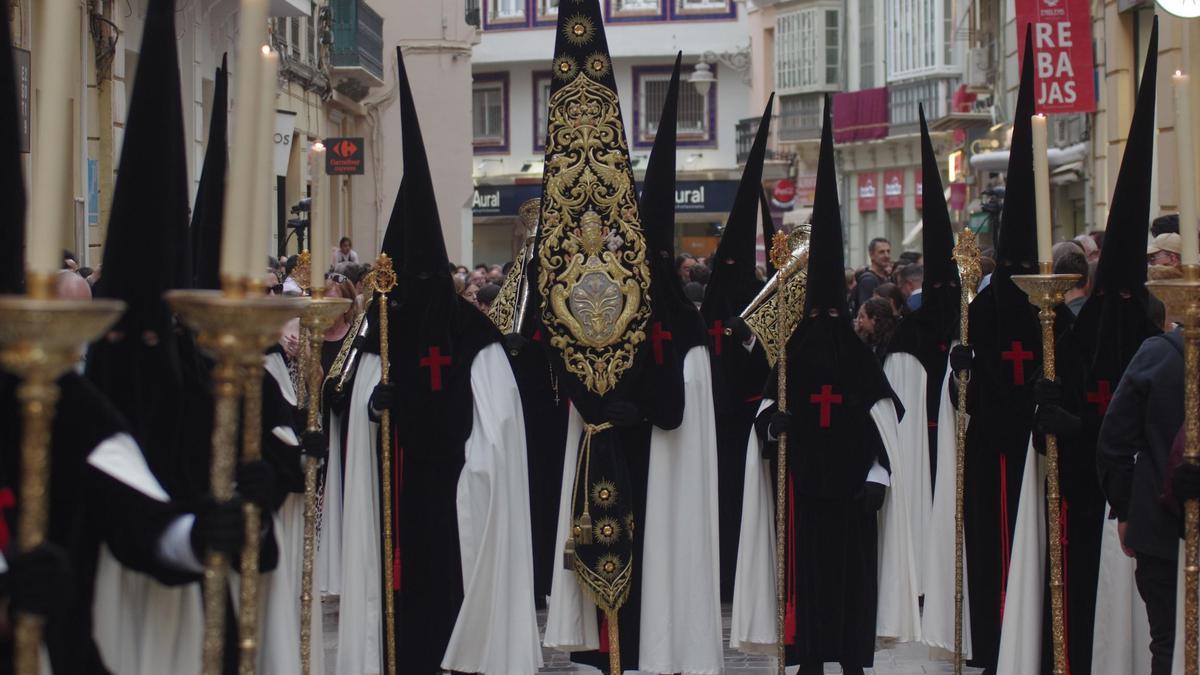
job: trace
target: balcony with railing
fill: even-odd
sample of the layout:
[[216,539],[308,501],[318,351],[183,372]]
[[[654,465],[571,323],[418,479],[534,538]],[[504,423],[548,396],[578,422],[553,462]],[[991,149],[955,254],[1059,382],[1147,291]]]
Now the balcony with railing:
[[365,97],[369,89],[383,84],[383,18],[362,0],[331,0],[333,31],[333,43],[330,50],[330,70],[335,89],[356,101]]

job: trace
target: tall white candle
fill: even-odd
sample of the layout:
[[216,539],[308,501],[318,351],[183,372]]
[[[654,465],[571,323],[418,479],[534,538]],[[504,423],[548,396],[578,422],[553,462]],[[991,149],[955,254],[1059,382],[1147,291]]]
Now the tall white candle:
[[1050,203],[1050,190],[1048,162],[1047,118],[1042,114],[1036,114],[1032,118],[1033,163],[1037,232],[1037,246],[1039,262],[1052,262],[1052,221]]
[[1176,146],[1179,152],[1178,173],[1179,216],[1182,245],[1181,259],[1183,264],[1200,264],[1200,234],[1197,229],[1195,193],[1196,187],[1196,175],[1193,140],[1193,123],[1190,97],[1189,76],[1177,70],[1173,76],[1176,109],[1175,129],[1178,135]]
[[254,197],[255,217],[252,227],[248,233],[247,248],[252,257],[247,273],[250,278],[258,280],[264,272],[270,252],[270,233],[274,231],[272,202],[275,192],[274,146],[273,142],[275,113],[275,103],[279,55],[263,44],[259,61],[261,73],[258,107],[256,145],[256,180]]
[[233,132],[229,160],[229,175],[225,195],[221,256],[221,273],[224,283],[239,281],[249,270],[251,252],[246,249],[247,233],[259,216],[254,208],[255,176],[257,172],[257,145],[254,141],[258,134],[259,82],[262,74],[260,48],[266,36],[267,8],[268,0],[241,0],[240,5],[238,51],[233,73],[236,83],[234,103]]
[[311,285],[313,289],[324,288],[324,275],[328,268],[329,250],[329,234],[328,229],[329,217],[328,208],[329,200],[328,179],[325,173],[326,148],[319,140],[310,148],[310,173],[312,187],[310,209],[310,243],[309,247],[311,258],[310,270]]
[[78,4],[69,0],[44,0],[37,40],[38,48],[33,68],[38,89],[37,104],[37,131],[34,149],[31,208],[28,224],[26,269],[31,273],[50,276],[63,267],[63,233],[72,218],[69,182],[72,176],[70,139],[74,137],[70,109],[72,63],[69,57],[70,50],[63,47],[77,41],[79,36],[72,28],[78,22]]

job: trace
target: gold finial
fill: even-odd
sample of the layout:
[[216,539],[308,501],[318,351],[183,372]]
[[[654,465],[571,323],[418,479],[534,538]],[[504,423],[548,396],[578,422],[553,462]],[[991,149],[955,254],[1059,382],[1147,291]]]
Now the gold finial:
[[298,255],[299,260],[291,275],[300,287],[305,290],[311,290],[311,254],[309,250],[304,250]]
[[380,254],[367,278],[368,286],[372,288],[375,292],[384,293],[388,293],[397,285],[397,277],[390,257],[385,254]]
[[953,250],[953,256],[959,268],[960,280],[963,288],[974,289],[978,287],[981,277],[980,251],[976,241],[974,232],[969,229],[965,228],[960,232],[958,241]]
[[776,231],[773,237],[770,255],[772,263],[777,269],[781,269],[785,267],[791,254],[792,248],[789,243],[787,234],[781,231]]
[[540,216],[541,198],[533,198],[521,204],[518,210],[519,217],[528,234],[532,234],[536,227]]

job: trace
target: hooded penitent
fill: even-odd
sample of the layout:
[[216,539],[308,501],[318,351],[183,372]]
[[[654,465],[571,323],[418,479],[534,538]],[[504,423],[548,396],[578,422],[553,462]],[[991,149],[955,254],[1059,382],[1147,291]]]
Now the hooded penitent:
[[[403,55],[398,47],[397,56],[404,173],[383,241],[383,252],[393,260],[398,283],[389,296],[388,355],[391,382],[396,383],[397,403],[392,406],[393,494],[383,496],[395,501],[393,531],[398,577],[395,590],[397,662],[414,672],[434,672],[440,668],[463,598],[455,490],[464,462],[464,447],[473,430],[472,364],[480,351],[501,338],[488,318],[454,292],[431,174]],[[362,351],[379,355],[378,294],[368,310],[371,322]]]
[[929,134],[923,107],[920,111],[924,197],[922,213],[922,239],[924,266],[921,307],[901,322],[888,348],[889,354],[900,352],[911,354],[919,360],[927,374],[926,403],[931,468],[935,468],[939,448],[937,444],[938,417],[949,348],[959,335],[961,293],[958,269],[953,257],[954,238],[936,157]]
[[[1063,388],[1063,407],[1081,419],[1081,431],[1076,437],[1059,436],[1060,483],[1066,521],[1063,529],[1064,563],[1069,570],[1065,584],[1068,657],[1072,672],[1092,673],[1093,635],[1106,503],[1096,476],[1096,448],[1099,431],[1108,403],[1133,355],[1144,340],[1162,332],[1149,318],[1145,255],[1151,203],[1157,64],[1158,27],[1156,18],[1147,48],[1146,59],[1131,125],[1110,208],[1103,255],[1097,269],[1091,293],[1069,331],[1060,337],[1057,348],[1057,372]],[[1045,623],[1043,672],[1050,672],[1049,614]]]
[[974,354],[968,400],[971,417],[967,434],[965,485],[966,554],[969,577],[973,664],[994,669],[1023,470],[1032,432],[1034,412],[1033,385],[1041,366],[1041,330],[1036,309],[1011,279],[1012,275],[1037,273],[1037,266],[1031,118],[1034,113],[1034,78],[1033,43],[1030,26],[1026,34],[1019,92],[1014,113],[1005,198],[996,247],[996,268],[989,283],[972,302],[969,312],[970,336]]
[[192,287],[204,289],[220,289],[220,244],[222,231],[225,178],[228,159],[227,135],[228,79],[227,57],[223,57],[221,67],[217,69],[214,82],[213,105],[206,151],[191,221]]
[[763,194],[762,176],[773,106],[773,94],[763,113],[755,140],[749,153],[735,200],[717,249],[709,261],[712,272],[700,310],[709,332],[718,446],[718,474],[720,511],[721,593],[726,602],[732,597],[742,499],[745,445],[769,370],[766,354],[758,341],[749,350],[734,336],[726,335],[726,324],[744,310],[763,287],[756,274],[756,241]]
[[[889,467],[888,456],[871,410],[881,401],[895,398],[875,354],[855,335],[848,312],[844,271],[843,242],[828,99],[826,100],[811,233],[804,315],[787,344],[787,398],[793,421],[787,444],[789,517],[787,545],[789,664],[812,665],[835,661],[847,666],[870,667],[874,653],[877,601],[876,513],[862,504],[867,476],[874,463]],[[772,377],[765,394],[777,398],[777,377]],[[897,414],[889,407],[885,415]]]
[[128,420],[153,472],[173,496],[185,494],[186,470],[179,448],[184,409],[179,350],[171,312],[162,295],[165,291],[190,285],[187,169],[173,4],[172,0],[153,0],[148,7],[136,76],[134,81],[104,250],[103,275],[94,290],[96,296],[123,300],[128,308],[113,329],[90,347],[86,374],[107,395]]

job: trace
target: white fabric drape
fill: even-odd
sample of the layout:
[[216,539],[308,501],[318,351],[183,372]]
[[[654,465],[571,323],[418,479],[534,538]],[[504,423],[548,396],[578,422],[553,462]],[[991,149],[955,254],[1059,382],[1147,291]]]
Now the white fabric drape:
[[1035,451],[1031,440],[1027,448],[1013,542],[1001,629],[1001,636],[996,675],[1025,675],[1039,672],[1041,667],[1046,568],[1045,564],[1047,549],[1045,487],[1045,458]]

